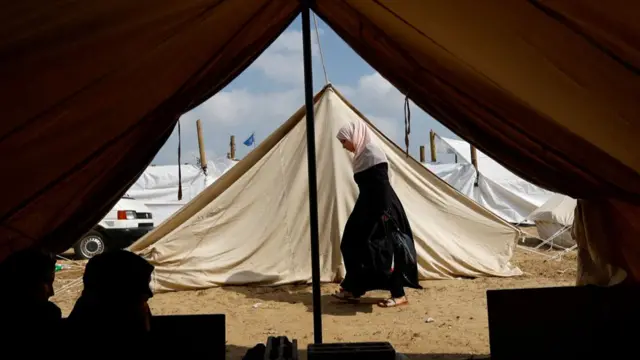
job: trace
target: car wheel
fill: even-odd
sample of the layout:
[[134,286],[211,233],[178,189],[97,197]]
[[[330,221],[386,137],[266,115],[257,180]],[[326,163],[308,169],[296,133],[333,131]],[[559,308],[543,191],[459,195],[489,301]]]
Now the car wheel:
[[76,257],[83,259],[89,259],[105,251],[105,245],[104,236],[100,233],[96,231],[92,230],[86,234],[75,244],[74,249]]

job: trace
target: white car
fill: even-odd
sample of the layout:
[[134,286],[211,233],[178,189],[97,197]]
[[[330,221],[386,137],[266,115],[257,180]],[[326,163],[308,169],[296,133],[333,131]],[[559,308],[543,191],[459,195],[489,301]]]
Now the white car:
[[128,196],[124,196],[94,228],[82,237],[73,247],[76,257],[83,259],[88,259],[103,252],[107,249],[119,249],[126,248],[138,239],[153,229],[154,226],[152,213],[145,204]]

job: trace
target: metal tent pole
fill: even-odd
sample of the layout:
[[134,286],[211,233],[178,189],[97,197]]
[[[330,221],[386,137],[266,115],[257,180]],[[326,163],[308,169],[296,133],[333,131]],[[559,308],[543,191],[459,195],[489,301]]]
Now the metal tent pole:
[[310,0],[302,0],[302,29],[305,97],[308,167],[309,191],[310,219],[312,270],[313,309],[314,331],[314,341],[317,345],[322,343],[322,318],[321,303],[320,270],[319,237],[317,188],[314,116],[312,65],[311,32],[310,11]]

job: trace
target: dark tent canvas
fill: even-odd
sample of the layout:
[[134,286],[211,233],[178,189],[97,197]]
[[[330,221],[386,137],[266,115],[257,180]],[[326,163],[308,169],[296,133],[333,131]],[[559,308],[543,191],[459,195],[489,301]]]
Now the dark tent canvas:
[[[579,198],[577,223],[585,230],[578,235],[583,254],[598,263],[616,264],[640,280],[640,231],[633,222],[640,214],[640,152],[636,147],[640,115],[640,3],[626,1],[567,0],[455,2],[408,0],[316,0],[314,9],[343,39],[386,78],[439,121],[520,176],[543,187]],[[298,0],[235,0],[149,1],[99,0],[88,2],[27,0],[3,4],[0,16],[0,96],[3,119],[0,123],[0,165],[5,172],[3,200],[0,206],[0,257],[31,244],[40,244],[55,250],[64,250],[103,215],[148,164],[170,134],[179,116],[219,91],[253,61],[300,12]]]

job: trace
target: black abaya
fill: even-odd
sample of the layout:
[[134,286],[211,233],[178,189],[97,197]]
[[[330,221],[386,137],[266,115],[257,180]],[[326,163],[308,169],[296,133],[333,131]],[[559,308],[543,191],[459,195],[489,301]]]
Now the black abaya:
[[346,269],[346,276],[341,285],[343,289],[350,292],[356,296],[360,296],[371,290],[391,290],[393,297],[403,296],[402,288],[398,289],[399,285],[414,288],[421,288],[418,282],[417,264],[400,267],[396,266],[392,274],[384,275],[378,272],[374,273],[367,269],[366,265],[371,249],[371,241],[385,238],[385,228],[382,224],[382,218],[386,213],[397,224],[399,231],[407,235],[413,243],[413,238],[410,225],[403,207],[389,181],[387,163],[380,163],[354,175],[355,180],[359,188],[359,195],[353,210],[349,217],[344,230],[341,245],[341,249]]

